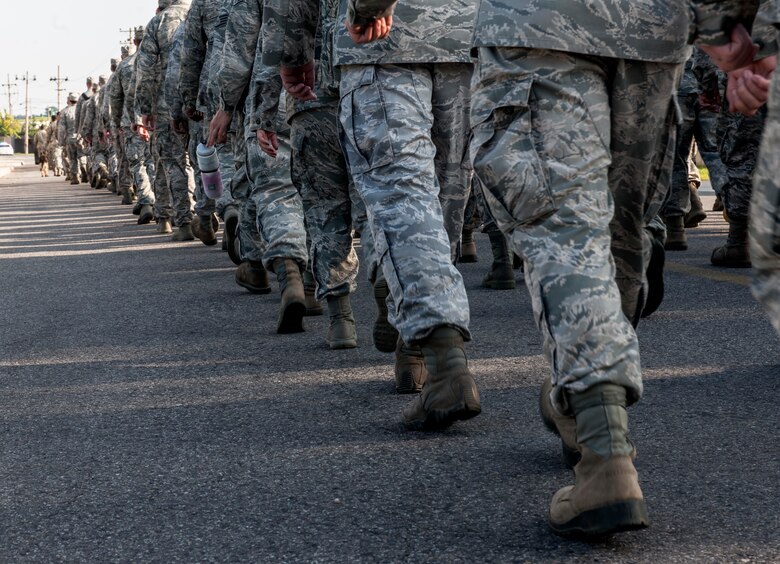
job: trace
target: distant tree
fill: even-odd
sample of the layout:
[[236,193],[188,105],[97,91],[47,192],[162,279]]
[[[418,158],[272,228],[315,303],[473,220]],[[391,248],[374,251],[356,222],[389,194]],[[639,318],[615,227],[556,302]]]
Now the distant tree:
[[22,130],[22,126],[15,120],[13,116],[3,113],[0,117],[0,138],[7,137],[17,137]]

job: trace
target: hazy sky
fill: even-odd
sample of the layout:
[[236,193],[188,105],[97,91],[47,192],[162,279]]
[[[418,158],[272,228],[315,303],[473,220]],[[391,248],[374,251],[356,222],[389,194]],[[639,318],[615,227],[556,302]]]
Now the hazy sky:
[[[84,92],[86,76],[110,73],[109,62],[111,58],[119,58],[121,42],[127,40],[127,36],[118,30],[146,24],[154,15],[158,0],[58,0],[0,0],[0,11],[2,23],[2,41],[0,45],[0,83],[6,84],[8,75],[17,85],[12,90],[13,112],[17,115],[24,114],[24,81],[14,79],[27,71],[38,80],[30,83],[31,114],[43,113],[46,107],[57,105],[56,84],[48,79],[57,76],[57,64],[61,66],[61,75],[70,79],[61,86],[67,90],[62,93],[61,105],[64,105],[68,91]],[[8,99],[6,87],[0,86],[0,111],[8,111]]]

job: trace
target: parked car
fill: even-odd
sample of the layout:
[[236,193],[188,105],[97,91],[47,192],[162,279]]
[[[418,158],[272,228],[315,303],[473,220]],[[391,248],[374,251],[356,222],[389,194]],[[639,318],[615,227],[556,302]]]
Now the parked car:
[[0,142],[0,155],[9,155],[13,156],[14,155],[14,151],[12,146],[8,143],[4,142]]

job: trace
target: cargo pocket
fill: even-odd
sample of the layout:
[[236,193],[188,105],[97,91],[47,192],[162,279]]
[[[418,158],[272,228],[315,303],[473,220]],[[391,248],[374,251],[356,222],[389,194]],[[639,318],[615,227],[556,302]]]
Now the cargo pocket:
[[537,149],[537,134],[534,130],[532,112],[529,102],[533,81],[529,79],[517,83],[501,99],[478,118],[472,130],[471,151],[474,171],[481,183],[486,204],[500,229],[505,232],[533,223],[554,213],[556,208],[547,174]]
[[343,93],[340,101],[339,116],[341,126],[342,144],[351,173],[364,173],[376,168],[392,163],[395,157],[389,131],[387,116],[382,90],[376,80],[375,67],[369,66],[359,71],[360,75],[351,80],[347,91]]

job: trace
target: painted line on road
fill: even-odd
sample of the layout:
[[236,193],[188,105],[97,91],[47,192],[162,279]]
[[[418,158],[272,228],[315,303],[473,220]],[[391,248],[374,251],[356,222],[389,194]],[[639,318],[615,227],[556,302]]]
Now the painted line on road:
[[673,262],[667,262],[664,268],[668,271],[674,272],[707,279],[720,282],[725,282],[739,285],[749,287],[752,281],[751,277],[728,272],[724,272]]

